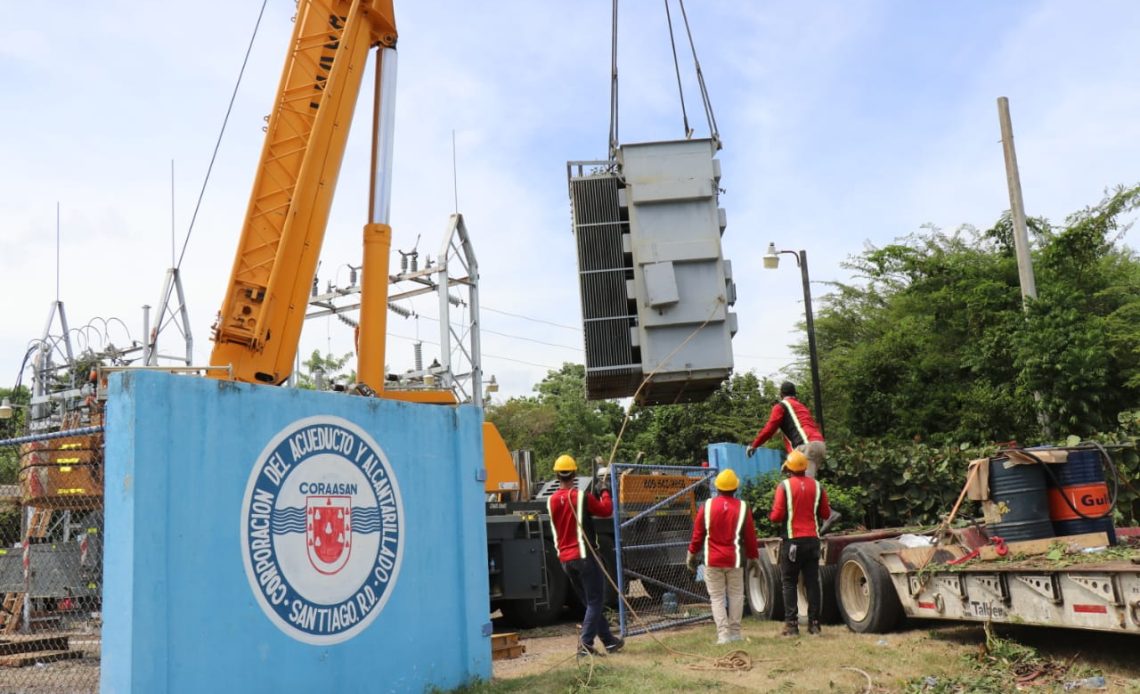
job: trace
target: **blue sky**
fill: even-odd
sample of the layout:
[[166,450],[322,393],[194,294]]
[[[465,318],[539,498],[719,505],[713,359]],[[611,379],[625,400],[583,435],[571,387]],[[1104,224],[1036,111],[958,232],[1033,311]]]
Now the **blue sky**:
[[[1100,198],[1106,187],[1140,182],[1140,53],[1134,44],[1140,4],[1126,0],[1079,3],[1034,1],[929,3],[896,1],[766,2],[710,0],[686,5],[722,136],[723,204],[729,217],[723,252],[733,263],[738,285],[737,369],[773,375],[790,364],[803,309],[798,273],[785,262],[777,272],[760,270],[767,242],[808,252],[817,297],[827,281],[844,279],[843,259],[931,224],[945,228],[990,224],[1008,207],[995,100],[1010,97],[1027,211],[1055,220]],[[61,296],[73,328],[98,317],[119,316],[136,340],[142,336],[141,304],[155,304],[171,253],[171,159],[177,243],[180,247],[261,2],[133,3],[110,0],[97,4],[62,2],[43,5],[30,25],[23,4],[0,2],[0,63],[7,85],[0,118],[0,274],[8,285],[0,328],[0,383],[12,383],[26,344],[40,334],[55,292],[55,204],[62,204]],[[497,375],[502,397],[528,393],[549,367],[581,359],[576,275],[566,190],[565,161],[604,157],[608,123],[609,1],[396,2],[401,35],[393,214],[394,246],[435,250],[453,206],[451,132],[456,131],[459,199],[480,260],[484,306],[571,327],[560,327],[485,311],[485,373]],[[209,331],[227,280],[287,40],[293,1],[270,0],[182,267],[200,364],[209,357]],[[679,138],[681,119],[661,2],[624,2],[620,30],[621,134],[624,142]],[[357,262],[367,200],[369,106],[364,93],[342,172],[322,258],[324,269]],[[395,371],[411,367],[413,338],[436,340],[430,302],[421,301],[418,321],[389,316],[388,362]],[[349,350],[349,335],[323,318],[307,325],[301,349]],[[698,136],[706,134],[689,63],[685,59],[687,104]],[[111,338],[121,346],[129,337],[116,326]]]

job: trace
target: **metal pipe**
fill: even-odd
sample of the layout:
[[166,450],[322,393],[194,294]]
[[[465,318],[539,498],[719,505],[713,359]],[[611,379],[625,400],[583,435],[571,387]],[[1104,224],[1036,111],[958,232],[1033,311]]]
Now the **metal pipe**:
[[369,222],[365,227],[361,279],[361,299],[360,324],[357,336],[358,380],[378,393],[384,390],[384,371],[388,292],[388,274],[392,232],[389,224],[391,208],[391,176],[393,159],[396,73],[396,51],[392,48],[382,48],[377,57],[373,130],[372,179]]
[[36,434],[13,438],[0,440],[0,448],[20,445],[27,443],[94,434],[105,431],[105,426],[90,426],[70,430]]
[[144,340],[143,347],[142,361],[144,365],[150,365],[151,344],[150,341],[150,305],[143,305],[143,336]]
[[383,48],[378,53],[377,61],[373,139],[373,171],[370,222],[376,224],[389,224],[391,208],[391,175],[393,167],[396,85],[397,69],[397,51],[393,48]]
[[610,477],[611,495],[614,504],[612,514],[615,543],[615,567],[617,576],[615,578],[618,587],[619,605],[619,633],[623,638],[627,635],[626,602],[621,597],[624,593],[624,585],[621,540],[621,527],[620,522],[622,501],[618,492],[620,475],[615,464],[612,468]]
[[623,545],[623,550],[627,551],[642,550],[663,549],[688,546],[690,543],[688,539],[683,540],[637,545]]
[[710,619],[712,618],[711,612],[705,615],[673,620],[669,620],[641,627],[630,631],[628,635],[635,635],[672,628]]

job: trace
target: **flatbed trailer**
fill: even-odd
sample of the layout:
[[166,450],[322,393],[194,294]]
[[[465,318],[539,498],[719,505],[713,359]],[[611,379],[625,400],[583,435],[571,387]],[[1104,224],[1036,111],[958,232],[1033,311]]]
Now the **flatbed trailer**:
[[988,538],[979,527],[955,531],[952,542],[929,547],[908,547],[895,538],[847,545],[842,552],[835,581],[835,597],[844,620],[855,632],[883,633],[896,628],[904,617],[972,622],[994,622],[1140,634],[1140,528],[1117,528],[1120,544],[1110,548],[1105,532],[1007,543]]
[[[1140,634],[1140,528],[1116,528],[1119,544],[1111,548],[1104,532],[1009,543],[992,541],[980,525],[954,530],[951,541],[933,547],[909,547],[898,539],[907,531],[898,529],[828,535],[821,538],[821,618],[824,623],[844,623],[858,633],[885,633],[897,628],[907,618],[970,622],[994,622]],[[781,539],[762,539],[759,573],[750,569],[746,580],[746,601],[751,613],[761,619],[783,620],[783,603],[777,557]],[[806,598],[801,580],[798,599],[800,618],[806,618]]]

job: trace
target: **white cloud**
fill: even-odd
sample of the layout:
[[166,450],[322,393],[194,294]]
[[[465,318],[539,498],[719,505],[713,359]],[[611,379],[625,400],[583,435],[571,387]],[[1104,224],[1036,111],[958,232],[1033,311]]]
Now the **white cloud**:
[[[1096,200],[1105,186],[1134,180],[1140,153],[1136,54],[1131,34],[1140,10],[1131,3],[977,3],[922,11],[893,3],[762,4],[723,0],[687,7],[726,148],[721,154],[728,219],[724,254],[733,261],[739,289],[737,367],[768,375],[794,360],[787,345],[799,340],[803,308],[799,277],[789,257],[776,273],[759,270],[766,243],[807,250],[816,282],[845,277],[839,263],[869,239],[881,244],[926,222],[987,224],[1007,206],[993,98],[1010,95],[1030,213],[1058,217]],[[182,8],[112,1],[87,9],[47,4],[39,22],[53,33],[20,26],[9,9],[0,34],[0,68],[12,77],[0,119],[0,274],[19,291],[6,295],[0,331],[0,364],[14,373],[27,341],[38,336],[54,293],[55,202],[62,203],[62,295],[74,324],[96,316],[119,315],[138,337],[143,303],[154,304],[170,257],[170,160],[176,161],[176,238],[180,247],[260,2],[202,2]],[[501,397],[528,392],[546,369],[581,357],[576,273],[565,179],[565,160],[604,157],[608,124],[610,3],[463,2],[399,3],[401,37],[393,218],[395,247],[434,253],[453,208],[451,132],[457,141],[459,203],[475,240],[485,306],[562,325],[570,329],[489,311],[483,313],[485,367],[502,385]],[[209,358],[208,329],[223,295],[261,145],[261,125],[276,88],[294,3],[270,2],[183,264],[199,361]],[[678,137],[682,129],[673,67],[660,4],[624,4],[621,19],[621,134],[626,142]],[[322,283],[358,256],[368,190],[369,74],[344,163],[323,252]],[[316,321],[306,329],[301,348],[347,351],[351,339],[341,325]],[[700,136],[705,128],[683,39],[679,47],[690,120]],[[399,371],[412,364],[409,339],[389,340],[389,364]],[[421,338],[436,340],[430,300],[416,299]],[[393,315],[388,325],[394,334],[414,338],[418,326]]]

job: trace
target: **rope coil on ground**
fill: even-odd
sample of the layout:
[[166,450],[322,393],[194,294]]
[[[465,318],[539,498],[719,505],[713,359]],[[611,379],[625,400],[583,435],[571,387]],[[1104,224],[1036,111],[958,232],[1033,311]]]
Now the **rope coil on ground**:
[[753,661],[749,653],[743,650],[736,650],[715,659],[712,666],[707,666],[695,664],[688,665],[689,669],[696,670],[715,670],[746,671],[751,670]]

